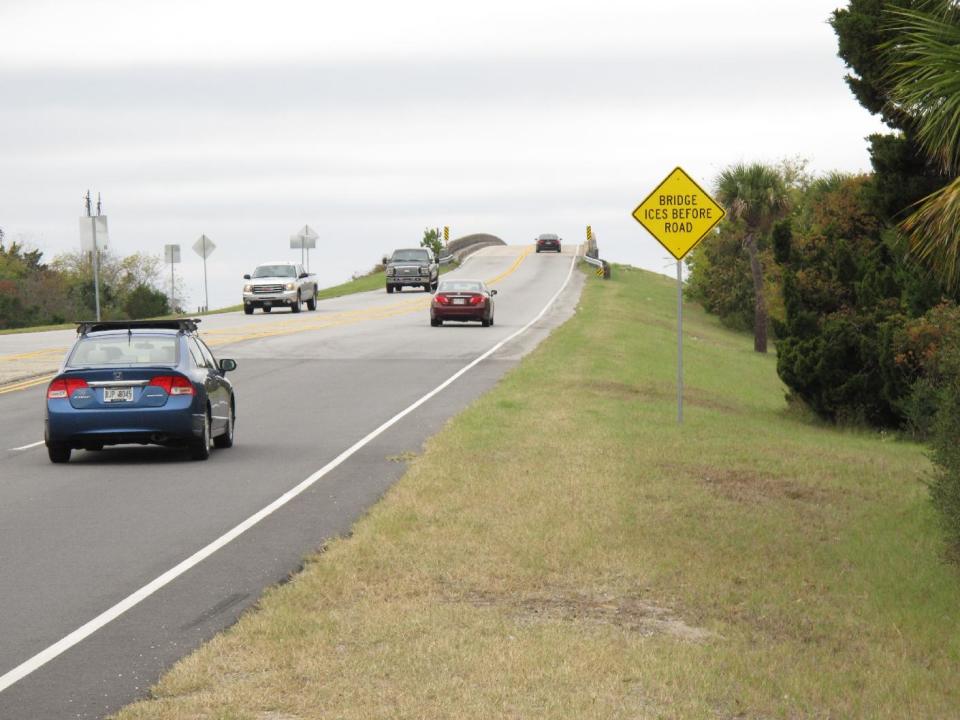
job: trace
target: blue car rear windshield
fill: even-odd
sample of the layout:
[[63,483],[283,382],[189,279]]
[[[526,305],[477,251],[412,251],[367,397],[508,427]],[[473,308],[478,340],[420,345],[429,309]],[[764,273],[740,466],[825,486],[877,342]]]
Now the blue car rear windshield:
[[124,334],[113,336],[81,339],[74,348],[67,363],[67,367],[86,367],[148,365],[177,365],[177,338],[173,336],[149,336]]

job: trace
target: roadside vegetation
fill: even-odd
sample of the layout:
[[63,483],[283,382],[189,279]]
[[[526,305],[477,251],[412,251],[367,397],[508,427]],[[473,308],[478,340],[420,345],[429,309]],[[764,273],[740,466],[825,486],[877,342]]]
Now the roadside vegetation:
[[957,450],[957,410],[960,406],[960,214],[960,11],[952,0],[924,2],[851,0],[848,7],[835,12],[832,23],[839,40],[840,54],[853,72],[846,80],[857,99],[896,131],[869,137],[873,173],[857,176],[836,173],[813,178],[800,163],[736,165],[721,172],[715,183],[716,196],[728,209],[730,219],[700,245],[689,260],[690,280],[687,293],[731,327],[753,328],[756,350],[763,352],[768,331],[775,336],[779,374],[794,400],[832,423],[904,431],[930,444],[937,471],[931,483],[931,495],[947,534],[960,553],[960,454]]
[[490,391],[430,440],[404,477],[351,533],[307,560],[304,572],[271,591],[238,624],[174,667],[151,692],[152,698],[121,711],[120,720],[212,717],[245,720],[325,718],[820,717],[867,718],[956,717],[960,691],[954,680],[960,665],[960,576],[944,559],[924,484],[931,470],[921,446],[875,432],[837,430],[787,405],[772,356],[754,353],[751,337],[727,329],[695,306],[686,308],[686,412],[682,428],[675,420],[675,289],[670,279],[618,265],[610,282],[589,278],[578,312]]
[[[43,255],[38,251],[27,251],[15,243],[7,250],[0,241],[0,335],[74,328],[74,323],[64,318],[94,317],[92,277],[82,280],[92,271],[78,254],[60,257],[51,268],[39,262]],[[176,317],[180,315],[170,314],[168,298],[148,282],[148,277],[158,277],[157,259],[140,254],[119,260],[106,256],[107,276],[120,278],[120,304],[102,306],[102,317],[111,320]],[[63,305],[57,305],[44,295],[37,301],[48,309],[22,312],[25,297],[34,297],[38,276],[57,273],[57,268],[71,268],[69,277],[78,279],[80,290],[68,290]],[[335,298],[355,293],[384,289],[385,283],[384,266],[377,264],[369,273],[356,273],[350,281],[319,290],[318,300]],[[242,311],[242,303],[231,306],[188,314],[195,316]],[[456,261],[440,266],[440,275],[459,267]],[[24,273],[9,268],[21,262],[32,268]],[[51,321],[47,324],[33,325],[30,318],[45,317]],[[125,277],[125,267],[135,267],[135,272]],[[4,290],[10,291],[12,299],[4,300]],[[130,290],[131,280],[143,279]],[[144,297],[152,298],[151,302],[140,302]],[[81,299],[79,307],[70,305]],[[115,298],[112,289],[109,297]]]
[[[95,299],[92,266],[90,260],[81,253],[70,253],[58,256],[50,264],[43,262],[42,251],[27,248],[16,242],[5,243],[4,233],[0,228],[0,331],[18,328],[58,326],[78,318],[95,317]],[[138,252],[126,257],[117,257],[106,250],[101,252],[100,267],[100,295],[102,318],[107,319],[133,319],[164,315],[170,312],[168,298],[157,286],[161,264],[160,258]]]

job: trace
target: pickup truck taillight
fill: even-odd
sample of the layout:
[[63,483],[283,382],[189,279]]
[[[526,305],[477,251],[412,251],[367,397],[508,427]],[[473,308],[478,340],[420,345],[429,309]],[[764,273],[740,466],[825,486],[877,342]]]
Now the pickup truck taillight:
[[89,387],[86,380],[78,378],[57,378],[48,386],[47,399],[60,399],[69,398],[73,393],[77,389]]
[[153,377],[148,384],[150,386],[160,387],[166,391],[168,395],[194,395],[195,391],[193,385],[186,377],[179,375],[162,375]]

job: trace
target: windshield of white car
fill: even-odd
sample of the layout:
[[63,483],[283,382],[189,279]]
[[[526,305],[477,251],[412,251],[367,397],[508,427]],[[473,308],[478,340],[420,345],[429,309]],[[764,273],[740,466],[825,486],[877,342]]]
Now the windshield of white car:
[[297,276],[294,267],[290,265],[265,265],[257,267],[252,276],[253,278],[274,277],[288,277],[292,278]]
[[177,365],[177,340],[175,336],[157,336],[130,335],[125,334],[81,339],[74,348],[67,363],[67,367],[125,366],[133,365]]
[[391,259],[391,262],[429,262],[429,255],[427,250],[407,250],[403,251],[398,251],[394,253]]

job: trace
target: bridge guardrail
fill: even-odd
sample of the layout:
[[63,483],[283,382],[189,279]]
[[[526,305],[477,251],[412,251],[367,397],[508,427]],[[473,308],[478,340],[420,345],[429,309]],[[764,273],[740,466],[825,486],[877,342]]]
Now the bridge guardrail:
[[507,245],[503,240],[493,235],[480,233],[482,234],[474,234],[455,239],[449,243],[445,249],[448,254],[438,259],[438,263],[443,264],[447,264],[454,261],[460,261],[470,254],[484,247],[496,245]]
[[597,274],[604,279],[610,279],[611,273],[610,264],[606,261],[586,254],[580,257],[592,266],[596,267],[598,270]]

